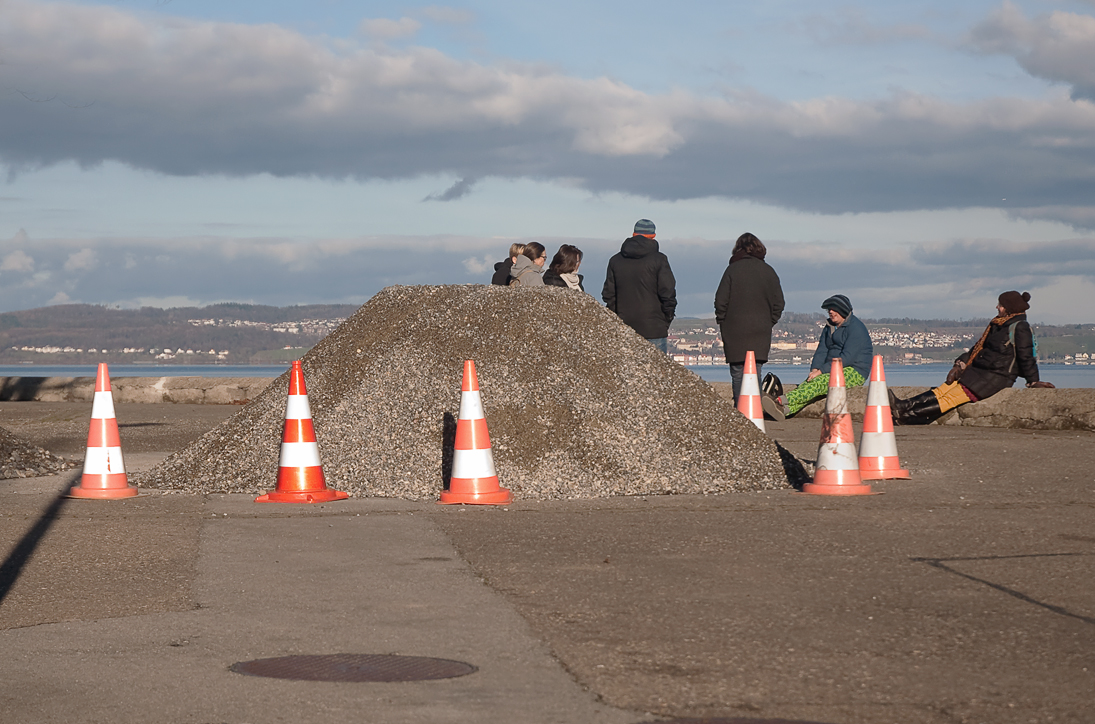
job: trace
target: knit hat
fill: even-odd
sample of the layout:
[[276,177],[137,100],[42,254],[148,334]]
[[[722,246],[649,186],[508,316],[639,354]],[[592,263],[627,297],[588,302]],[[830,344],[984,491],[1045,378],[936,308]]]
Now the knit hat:
[[844,295],[833,295],[825,300],[820,307],[823,309],[836,311],[842,317],[846,318],[852,313],[852,305],[849,299]]
[[1030,308],[1028,303],[1030,299],[1029,292],[1020,293],[1016,291],[1008,291],[1001,294],[998,299],[999,306],[1002,306],[1007,314],[1016,314],[1024,312]]
[[639,235],[654,236],[656,232],[655,224],[651,221],[647,219],[641,219],[634,225],[634,234]]

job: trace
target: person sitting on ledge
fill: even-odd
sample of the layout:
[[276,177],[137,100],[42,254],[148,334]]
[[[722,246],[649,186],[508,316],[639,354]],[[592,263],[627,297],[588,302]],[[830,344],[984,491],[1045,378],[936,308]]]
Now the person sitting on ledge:
[[[795,415],[810,403],[827,396],[831,366],[834,359],[840,358],[844,369],[845,385],[850,388],[863,385],[869,376],[873,355],[873,345],[868,331],[863,322],[853,315],[851,302],[847,296],[838,294],[830,297],[820,306],[829,312],[829,321],[822,333],[816,350],[811,362],[811,369],[805,381],[786,395],[786,406],[774,405],[765,405],[765,410],[777,420],[781,419],[780,411],[786,418]],[[772,375],[766,377],[762,387],[769,396],[778,393],[768,392],[773,388],[772,379],[776,390],[783,388],[778,379]]]
[[950,410],[964,404],[985,399],[1004,389],[1011,388],[1018,376],[1024,377],[1027,388],[1053,388],[1052,383],[1040,381],[1034,336],[1025,314],[1029,307],[1030,294],[1026,292],[1008,291],[999,295],[996,317],[992,319],[976,344],[968,351],[957,358],[943,385],[906,400],[899,399],[889,390],[891,413],[895,425],[929,424]]

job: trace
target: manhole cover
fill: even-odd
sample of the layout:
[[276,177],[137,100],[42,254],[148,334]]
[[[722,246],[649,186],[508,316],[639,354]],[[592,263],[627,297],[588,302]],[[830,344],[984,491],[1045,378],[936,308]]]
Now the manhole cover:
[[297,655],[253,660],[232,664],[231,670],[245,675],[294,680],[337,682],[394,682],[432,680],[458,677],[477,672],[477,667],[467,663],[452,660],[424,657],[364,654],[331,654],[327,655]]

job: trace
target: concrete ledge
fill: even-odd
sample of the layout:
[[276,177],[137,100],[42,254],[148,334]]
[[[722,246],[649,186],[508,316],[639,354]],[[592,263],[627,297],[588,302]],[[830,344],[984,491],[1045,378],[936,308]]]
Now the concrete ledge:
[[[112,395],[115,403],[237,404],[246,404],[263,390],[275,378],[151,377],[119,377],[111,380]],[[73,402],[89,402],[93,400],[95,381],[94,377],[0,377],[0,401]]]
[[[1095,431],[1095,389],[1078,388],[1060,389],[1032,389],[1017,387],[998,393],[987,400],[965,405],[950,412],[933,424],[1049,430],[1080,430]],[[861,423],[866,402],[866,385],[848,390],[848,399],[854,420]],[[824,412],[826,400],[822,399],[805,407],[796,417],[801,418],[820,418]],[[898,397],[907,398],[928,390],[930,387],[891,387]],[[728,399],[732,397],[731,383],[711,383],[721,395]]]

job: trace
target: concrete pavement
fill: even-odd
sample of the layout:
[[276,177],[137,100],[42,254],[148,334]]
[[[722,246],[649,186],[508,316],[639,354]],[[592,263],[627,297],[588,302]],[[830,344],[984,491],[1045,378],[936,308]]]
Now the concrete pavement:
[[[929,426],[899,429],[899,450],[914,480],[875,483],[879,496],[828,499],[786,491],[718,496],[678,496],[562,502],[517,501],[504,509],[443,506],[367,498],[317,506],[255,505],[249,496],[146,495],[126,501],[58,501],[61,477],[0,481],[0,545],[7,555],[0,581],[0,721],[20,722],[637,722],[676,716],[717,716],[833,723],[1088,723],[1095,720],[1095,483],[1091,432]],[[473,663],[479,672],[452,680],[393,684],[321,684],[246,677],[227,671],[232,663],[260,657],[340,652],[434,656]],[[135,405],[118,409],[129,470],[149,466],[217,421],[211,406]],[[1,424],[57,451],[80,449],[86,434],[87,405],[3,403]],[[769,433],[805,461],[815,457],[818,421],[768,422]]]

